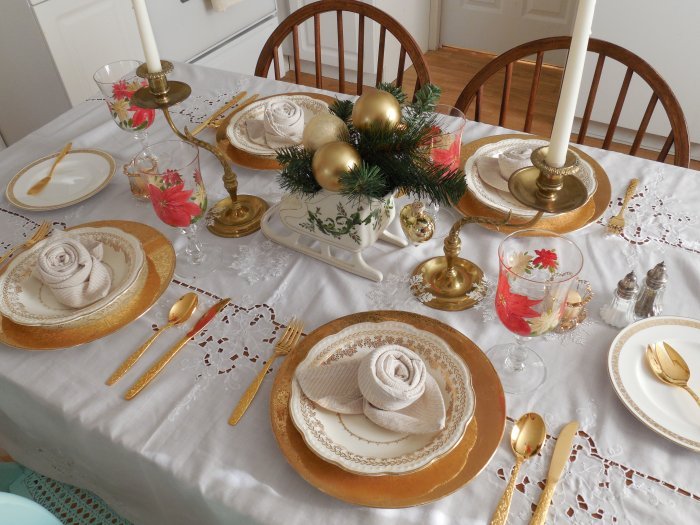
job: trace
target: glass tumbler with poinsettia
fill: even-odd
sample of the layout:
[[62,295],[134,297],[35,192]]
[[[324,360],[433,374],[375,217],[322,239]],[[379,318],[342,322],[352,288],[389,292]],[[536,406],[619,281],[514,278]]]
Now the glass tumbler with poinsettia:
[[[207,208],[207,196],[200,169],[199,154],[198,148],[190,143],[179,140],[170,140],[154,144],[143,150],[134,160],[135,168],[143,180],[151,203],[158,218],[167,225],[180,229],[186,239],[184,247],[177,252],[177,263],[175,272],[178,276],[191,279],[199,276],[207,257],[207,251],[198,237],[197,232],[198,223],[204,215]],[[207,273],[211,272],[212,268],[207,267]]]
[[495,310],[502,324],[517,337],[514,342],[492,347],[487,353],[499,374],[504,390],[509,393],[524,393],[532,391],[542,384],[547,376],[544,361],[526,343],[529,339],[545,334],[558,326],[565,308],[568,292],[576,282],[583,263],[583,257],[578,247],[570,240],[564,237],[544,230],[528,229],[511,234],[502,241],[498,249],[499,265],[499,275],[495,301]]
[[147,146],[147,130],[152,124],[155,118],[155,110],[141,108],[132,104],[132,98],[135,92],[142,87],[148,86],[146,80],[138,77],[135,72],[141,62],[134,60],[123,60],[108,64],[100,68],[93,76],[94,80],[102,92],[113,120],[120,128],[133,134],[134,139],[138,141],[141,150]]

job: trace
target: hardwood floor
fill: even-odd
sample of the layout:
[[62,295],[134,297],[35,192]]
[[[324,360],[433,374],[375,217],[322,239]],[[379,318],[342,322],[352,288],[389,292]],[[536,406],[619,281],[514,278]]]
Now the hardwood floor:
[[[445,46],[437,50],[426,52],[425,58],[431,73],[432,81],[442,89],[441,103],[454,104],[465,85],[479,70],[494,57],[490,54]],[[542,72],[536,103],[532,129],[533,133],[545,136],[550,136],[555,113],[563,70],[559,67],[545,66]],[[519,62],[514,66],[508,116],[504,127],[515,129],[522,129],[528,102],[534,64],[530,62]],[[503,85],[503,76],[497,74],[488,81],[485,87],[482,109],[482,122],[497,124],[500,111],[500,103]],[[411,98],[416,77],[413,68],[409,68],[404,75],[404,89]],[[338,91],[338,80],[323,77],[323,88]],[[315,75],[301,73],[301,84],[315,86]],[[644,150],[640,150],[637,156],[654,160],[658,152]],[[629,152],[629,146],[613,143],[611,149],[625,153]],[[585,144],[598,147],[602,145],[602,140],[587,137]],[[352,75],[345,81],[350,93],[356,93]],[[294,72],[288,72],[282,79],[294,83]],[[691,160],[690,167],[700,171],[700,161]],[[467,114],[467,118],[473,118],[473,103]],[[667,161],[672,164],[672,156]]]

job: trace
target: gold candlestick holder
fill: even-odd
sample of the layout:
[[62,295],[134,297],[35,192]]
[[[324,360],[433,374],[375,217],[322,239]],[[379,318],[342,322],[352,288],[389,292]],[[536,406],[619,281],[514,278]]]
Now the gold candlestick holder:
[[471,261],[460,257],[462,243],[460,237],[461,228],[467,224],[488,224],[496,226],[516,226],[524,228],[530,227],[541,219],[543,212],[539,211],[529,222],[518,224],[510,224],[511,215],[510,211],[504,220],[500,220],[480,217],[463,217],[455,222],[444,242],[444,256],[438,256],[427,260],[418,265],[413,272],[413,276],[421,276],[423,287],[412,288],[417,298],[427,292],[434,297],[422,303],[432,308],[449,311],[456,311],[468,309],[479,303],[484,298],[483,272],[480,267]]
[[508,185],[511,193],[520,203],[539,211],[555,214],[571,211],[584,205],[588,198],[587,190],[581,180],[574,176],[582,168],[577,154],[569,149],[567,152],[565,164],[561,167],[554,167],[547,164],[546,157],[550,146],[544,146],[533,151],[531,155],[532,167],[528,167],[518,170],[510,177]]
[[176,128],[169,111],[169,107],[186,99],[192,93],[189,84],[177,81],[168,81],[167,74],[173,71],[173,63],[161,60],[162,71],[155,73],[148,72],[145,63],[138,67],[136,72],[139,77],[147,79],[149,86],[137,90],[132,99],[133,103],[142,108],[162,110],[168,124],[174,133],[183,140],[213,153],[224,168],[223,183],[229,196],[213,206],[208,213],[207,228],[216,235],[223,237],[240,237],[248,235],[260,229],[260,221],[268,206],[266,202],[258,197],[249,195],[238,195],[238,186],[237,177],[223,153],[215,146],[194,137],[185,126],[183,133]]

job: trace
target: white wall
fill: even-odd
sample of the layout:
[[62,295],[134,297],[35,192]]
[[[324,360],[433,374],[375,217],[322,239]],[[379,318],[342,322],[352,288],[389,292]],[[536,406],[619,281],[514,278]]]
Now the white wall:
[[[700,63],[697,58],[700,48],[700,2],[693,0],[642,1],[636,0],[598,0],[594,19],[592,36],[615,43],[632,51],[646,60],[668,83],[678,98],[687,119],[691,142],[700,143]],[[606,65],[591,119],[601,122],[609,122],[625,71],[623,67],[613,68]],[[631,86],[620,120],[620,126],[636,130],[648,103],[651,91],[636,77]],[[671,129],[659,103],[649,127],[649,132],[666,136]],[[583,86],[589,86],[596,60],[591,55],[588,62]],[[577,115],[583,115],[588,89],[584,88],[579,98]],[[699,158],[700,148],[696,148],[694,157]]]

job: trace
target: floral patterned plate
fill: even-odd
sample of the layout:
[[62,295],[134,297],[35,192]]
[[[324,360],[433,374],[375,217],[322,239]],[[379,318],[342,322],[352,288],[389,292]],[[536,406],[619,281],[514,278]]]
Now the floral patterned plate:
[[17,324],[33,326],[56,326],[80,319],[106,315],[104,308],[118,307],[122,298],[130,297],[132,292],[137,290],[142,276],[145,276],[144,267],[145,257],[140,242],[135,237],[116,228],[82,228],[70,231],[70,236],[77,236],[82,243],[93,244],[99,242],[103,244],[104,250],[103,261],[111,271],[112,279],[111,289],[107,296],[84,308],[76,309],[65,306],[58,302],[49,288],[40,281],[34,274],[39,254],[46,244],[51,238],[45,240],[13,259],[9,266],[0,279],[0,313]]
[[246,125],[246,120],[262,119],[266,106],[270,101],[287,99],[299,105],[303,111],[305,124],[318,113],[328,111],[328,104],[324,101],[303,95],[279,95],[281,96],[261,99],[247,106],[232,117],[226,129],[226,133],[229,140],[234,147],[250,154],[275,158],[277,153],[274,149],[253,142],[248,135]]
[[35,195],[28,195],[27,191],[37,182],[47,175],[58,153],[38,159],[22,169],[12,179],[6,189],[7,199],[14,205],[25,210],[40,211],[53,210],[67,207],[87,199],[99,192],[109,183],[115,172],[115,161],[112,156],[102,151],[89,149],[76,149],[69,152],[59,164],[49,185],[45,190]]
[[390,321],[379,323],[359,323],[321,340],[310,351],[300,366],[322,366],[330,361],[348,359],[387,344],[399,344],[417,353],[424,361],[428,370],[439,384],[446,405],[446,426],[442,431],[430,434],[401,434],[384,429],[371,422],[363,415],[343,415],[318,407],[304,395],[295,379],[293,383],[289,407],[292,421],[303,437],[309,448],[323,459],[353,473],[368,475],[401,474],[413,472],[426,466],[447,453],[460,441],[475,411],[475,398],[470,374],[464,362],[447,343],[435,335],[404,323]]

